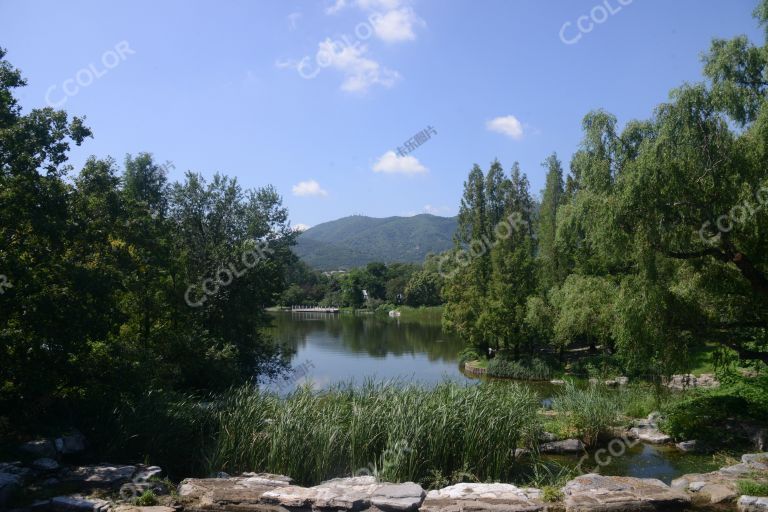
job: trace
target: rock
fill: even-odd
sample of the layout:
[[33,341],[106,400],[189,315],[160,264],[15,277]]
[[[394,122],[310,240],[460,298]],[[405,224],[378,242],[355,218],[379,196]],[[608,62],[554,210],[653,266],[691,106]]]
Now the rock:
[[0,473],[0,511],[4,508],[5,503],[9,500],[11,496],[17,492],[23,483],[22,478],[18,475],[7,473]]
[[170,507],[164,506],[144,506],[124,505],[116,507],[115,512],[175,512],[175,509]]
[[291,479],[282,475],[262,474],[253,474],[252,476],[228,478],[188,479],[181,482],[178,489],[179,496],[185,510],[202,511],[221,511],[237,509],[254,509],[263,503],[261,498],[265,492],[290,485]]
[[657,425],[661,417],[659,413],[651,413],[646,420],[636,420],[634,423],[635,426],[629,430],[629,435],[634,438],[653,444],[663,444],[671,442],[672,438],[659,430]]
[[768,464],[768,453],[757,453],[753,454],[746,454],[742,455],[741,459],[742,463],[755,463],[755,462],[764,464]]
[[699,489],[698,493],[704,496],[708,496],[710,503],[714,504],[732,500],[739,495],[733,488],[732,486],[715,483],[708,483]]
[[378,483],[373,476],[361,476],[357,477],[334,479],[309,488],[294,486],[285,486],[276,488],[263,494],[262,499],[264,503],[294,508],[331,508],[335,510],[360,510],[368,508],[372,505],[382,510],[401,511],[417,510],[424,498],[425,493],[419,485],[410,482],[401,484]]
[[625,386],[628,384],[629,380],[629,378],[624,376],[620,376],[615,379],[619,386]]
[[60,484],[60,480],[56,478],[52,477],[46,479],[42,482],[42,486],[45,487],[52,487],[56,486]]
[[688,441],[683,441],[675,444],[677,449],[683,452],[692,452],[696,451],[696,447],[697,441],[695,440]]
[[78,496],[59,496],[50,500],[48,510],[56,512],[108,512],[111,508],[110,502],[100,499]]
[[86,486],[90,487],[109,488],[116,487],[131,480],[136,471],[136,467],[131,465],[125,465],[121,466],[105,463],[97,465],[76,467],[63,472],[62,476],[64,481],[74,481],[81,482]]
[[45,457],[51,458],[56,456],[57,452],[54,443],[47,439],[39,439],[41,440],[30,441],[23,444],[19,447],[19,450],[24,453],[38,457],[38,458]]
[[557,385],[564,385],[565,383],[565,381],[560,379],[555,379],[550,381],[550,384]]
[[37,470],[42,471],[55,471],[59,469],[59,464],[56,460],[49,458],[41,458],[36,460],[32,463],[32,467]]
[[685,493],[671,488],[659,480],[622,477],[603,476],[595,474],[586,474],[568,482],[564,488],[566,512],[577,512],[598,511],[602,512],[637,511],[669,511],[680,510],[687,507],[691,500]]
[[741,496],[737,503],[737,505],[739,512],[764,512],[768,511],[768,497],[760,497],[748,496]]
[[705,388],[709,389],[718,387],[720,384],[713,374],[703,374],[698,377],[691,374],[683,374],[681,375],[674,375],[666,382],[666,386],[671,389],[678,390],[682,390],[692,388]]
[[85,452],[86,442],[85,438],[79,431],[75,430],[68,434],[55,439],[55,447],[58,452],[64,455],[71,455]]
[[543,511],[547,508],[541,500],[541,490],[526,488],[519,488],[511,484],[489,483],[461,483],[438,490],[428,492],[419,512],[456,512],[471,511],[475,512],[486,511],[509,512],[534,512]]
[[567,440],[556,441],[540,445],[539,449],[541,453],[552,454],[578,453],[584,451],[585,446],[579,439],[565,439]]
[[742,456],[742,462],[731,466],[724,467],[717,471],[703,474],[688,474],[672,481],[672,487],[677,489],[691,491],[699,502],[719,503],[731,500],[739,495],[739,490],[738,482],[746,477],[768,480],[768,464],[764,463],[766,454],[746,454]]

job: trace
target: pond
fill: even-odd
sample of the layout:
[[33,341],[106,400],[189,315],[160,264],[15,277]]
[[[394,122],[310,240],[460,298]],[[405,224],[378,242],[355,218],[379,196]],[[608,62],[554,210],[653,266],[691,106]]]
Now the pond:
[[[394,318],[379,315],[342,313],[337,314],[274,312],[273,334],[280,343],[293,352],[292,365],[296,371],[293,377],[287,380],[269,384],[268,388],[285,394],[300,384],[310,383],[318,389],[340,382],[363,383],[366,379],[393,380],[431,385],[446,380],[475,384],[483,380],[464,375],[459,369],[458,358],[465,344],[455,336],[442,330],[438,310],[420,316],[416,319]],[[600,467],[601,474],[660,479],[668,483],[673,479],[686,473],[711,471],[718,467],[711,456],[684,454],[673,447],[638,443]],[[545,405],[556,392],[557,386],[546,383],[523,383],[535,391]],[[546,458],[565,466],[576,466],[582,456],[549,456]],[[582,467],[588,470],[594,466],[595,454],[604,462],[607,456],[593,453]]]

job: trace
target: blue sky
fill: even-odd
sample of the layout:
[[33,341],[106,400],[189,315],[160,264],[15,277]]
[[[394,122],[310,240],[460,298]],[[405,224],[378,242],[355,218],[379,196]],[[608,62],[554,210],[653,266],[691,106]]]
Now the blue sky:
[[[294,224],[312,225],[356,213],[380,217],[428,212],[451,216],[457,212],[463,181],[474,162],[485,168],[497,157],[507,170],[517,159],[538,194],[545,181],[540,163],[554,150],[567,163],[580,142],[580,120],[590,110],[603,107],[622,121],[648,117],[674,86],[701,80],[700,56],[713,38],[746,34],[758,42],[762,36],[751,14],[757,0],[422,0],[137,1],[129,2],[0,0],[0,44],[30,82],[18,95],[25,110],[51,103],[86,118],[95,138],[71,152],[71,162],[77,171],[89,155],[122,159],[126,153],[151,152],[161,162],[171,161],[170,179],[180,179],[186,170],[235,176],[245,188],[272,183],[283,196]],[[415,134],[431,126],[437,133],[405,157],[393,153]]]

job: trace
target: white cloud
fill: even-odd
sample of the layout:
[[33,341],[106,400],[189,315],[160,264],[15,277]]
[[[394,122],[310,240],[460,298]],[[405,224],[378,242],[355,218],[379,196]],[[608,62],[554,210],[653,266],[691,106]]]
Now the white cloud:
[[404,174],[409,175],[427,173],[428,169],[421,164],[414,156],[407,156],[401,157],[396,155],[394,151],[389,151],[382,155],[373,167],[373,171],[389,174]]
[[291,12],[287,17],[289,24],[291,30],[295,30],[297,27],[297,23],[302,14],[301,12]]
[[390,10],[398,8],[402,4],[402,0],[357,0],[356,3],[361,9],[370,10]]
[[314,180],[309,180],[300,182],[292,187],[292,191],[295,196],[305,197],[306,196],[327,196],[327,191],[321,188],[320,184]]
[[383,67],[377,62],[364,56],[367,52],[367,45],[340,45],[328,38],[319,43],[317,57],[318,63],[326,64],[330,67],[342,72],[345,76],[340,89],[350,92],[364,92],[371,86],[377,84],[386,87],[390,87],[396,83],[400,76],[397,72]]
[[330,6],[325,9],[326,14],[330,14],[328,15],[334,14],[338,12],[347,6],[347,4],[346,0],[336,0],[334,4]]
[[515,140],[519,140],[522,138],[524,133],[523,126],[515,116],[511,115],[498,117],[486,122],[486,127],[488,130],[503,134],[508,136]]
[[311,226],[302,223],[298,223],[293,226],[293,231],[300,232],[302,232],[308,230]]
[[413,40],[417,37],[414,31],[414,25],[418,24],[423,26],[425,24],[414,12],[411,8],[407,7],[390,10],[384,14],[380,14],[371,18],[375,33],[378,38],[386,42],[399,42]]
[[445,213],[449,211],[449,209],[447,206],[443,206],[437,207],[430,204],[428,204],[424,206],[424,212],[430,214],[434,215],[438,215],[442,213]]

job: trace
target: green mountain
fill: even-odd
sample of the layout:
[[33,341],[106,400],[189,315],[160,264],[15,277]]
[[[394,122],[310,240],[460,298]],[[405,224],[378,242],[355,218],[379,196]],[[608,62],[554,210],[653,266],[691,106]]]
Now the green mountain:
[[457,226],[457,217],[448,218],[425,214],[408,217],[373,218],[364,216],[351,216],[317,225],[303,232],[299,237],[294,252],[310,266],[323,270],[329,270],[361,266],[373,261],[415,263],[421,263],[429,252],[442,252],[452,247],[452,238]]

